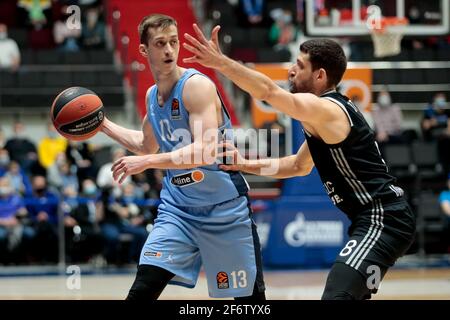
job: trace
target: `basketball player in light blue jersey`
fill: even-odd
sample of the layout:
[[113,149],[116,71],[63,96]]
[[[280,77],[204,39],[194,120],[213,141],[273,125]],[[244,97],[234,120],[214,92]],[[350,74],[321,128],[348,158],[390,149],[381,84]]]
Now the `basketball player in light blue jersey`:
[[139,25],[140,41],[139,52],[147,59],[156,84],[147,91],[146,100],[147,113],[143,121],[142,131],[128,130],[105,118],[102,131],[136,155],[122,158],[113,164],[113,178],[120,183],[127,177],[150,168],[166,169],[158,214],[151,232],[142,250],[136,278],[127,296],[129,300],[157,299],[168,283],[194,287],[202,264],[207,277],[209,296],[216,298],[232,297],[265,300],[265,290],[262,272],[260,246],[255,224],[252,219],[248,196],[248,184],[239,172],[224,172],[219,169],[216,155],[218,139],[231,127],[230,118],[213,82],[195,69],[186,69],[177,65],[179,46],[177,23],[173,18],[157,13],[144,18]]

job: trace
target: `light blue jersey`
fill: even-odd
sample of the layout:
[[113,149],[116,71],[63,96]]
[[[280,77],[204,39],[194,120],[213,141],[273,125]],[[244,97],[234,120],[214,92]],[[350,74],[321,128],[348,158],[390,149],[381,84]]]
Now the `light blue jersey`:
[[[259,292],[264,291],[260,246],[255,224],[251,216],[251,211],[247,194],[248,186],[242,175],[237,172],[230,173],[222,171],[215,164],[187,170],[168,170],[163,185],[158,213],[154,226],[141,252],[140,264],[158,266],[172,272],[174,276],[170,283],[191,287],[195,286],[202,265],[204,268],[208,284],[209,295],[216,298],[251,296],[255,289]],[[192,143],[189,124],[189,115],[183,103],[182,94],[185,83],[191,76],[198,74],[203,75],[194,69],[187,69],[175,85],[169,98],[163,106],[159,106],[157,96],[157,85],[151,88],[148,98],[148,118],[152,126],[162,152],[169,152]],[[231,129],[230,118],[222,102],[224,122],[217,133],[222,135],[226,129]]]
[[[187,170],[183,169],[174,169],[168,170],[163,183],[163,188],[161,192],[161,199],[176,205],[187,207],[198,207],[216,204],[233,199],[248,192],[248,184],[239,172],[226,172],[219,169],[217,164]],[[194,69],[187,69],[173,88],[170,96],[162,107],[158,102],[158,89],[156,85],[151,88],[148,96],[147,107],[148,119],[152,125],[154,133],[159,144],[161,152],[171,152],[192,143],[193,141],[189,123],[189,114],[185,108],[182,97],[184,85],[188,79],[194,75],[206,76]],[[220,139],[225,134],[230,134],[232,128],[230,118],[222,102],[222,108],[224,123],[219,128],[218,134]]]

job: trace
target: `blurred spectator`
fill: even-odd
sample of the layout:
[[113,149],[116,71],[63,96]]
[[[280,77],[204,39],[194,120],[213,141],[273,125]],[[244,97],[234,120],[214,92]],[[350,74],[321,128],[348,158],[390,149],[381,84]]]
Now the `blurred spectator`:
[[13,72],[17,71],[20,65],[20,53],[19,48],[15,40],[8,38],[7,25],[0,23],[0,71],[5,70],[11,71]]
[[447,126],[450,113],[448,109],[446,109],[447,105],[446,97],[444,93],[437,93],[434,97],[433,101],[424,111],[423,117],[421,125],[423,134],[425,140],[432,140],[438,136],[444,131]]
[[0,128],[0,149],[4,148],[6,143],[6,140],[3,129],[2,128],[1,126]]
[[61,152],[65,152],[67,147],[67,140],[58,134],[52,123],[49,123],[47,127],[47,135],[42,139],[40,141],[38,145],[38,155],[40,164],[46,169],[52,165],[55,162],[57,154]]
[[151,169],[150,170],[146,170],[138,174],[132,176],[132,180],[135,186],[135,193],[137,198],[142,199],[152,199],[159,198],[159,191],[156,185],[156,179],[154,175],[155,170]]
[[27,212],[23,200],[19,195],[15,194],[8,177],[1,177],[0,180],[0,262],[23,262],[25,255],[29,248],[28,247],[35,234],[33,229],[23,224],[22,220],[26,218]]
[[8,171],[8,167],[10,162],[10,158],[9,153],[6,149],[0,149],[0,177],[2,176]]
[[263,24],[264,20],[264,12],[265,0],[239,0],[239,6],[241,15],[245,18],[245,23],[249,26],[257,26]]
[[64,212],[64,221],[66,241],[66,247],[72,262],[85,262],[94,256],[100,253],[102,249],[102,241],[98,222],[102,212],[102,204],[99,200],[96,187],[92,180],[88,179],[83,181],[83,190],[82,197],[77,197],[77,191],[73,188],[69,186],[64,189],[64,198],[62,207]]
[[52,187],[57,190],[63,190],[67,188],[67,187],[71,187],[75,190],[79,191],[79,184],[78,179],[76,173],[77,169],[75,165],[70,166],[65,153],[61,152],[57,156],[56,160],[54,164],[48,168],[47,173],[48,184]]
[[31,182],[25,172],[20,168],[19,164],[15,161],[11,161],[9,165],[8,170],[5,174],[5,177],[8,177],[10,179],[11,185],[15,193],[24,196],[29,196],[32,192]]
[[5,147],[9,152],[11,156],[11,160],[17,161],[21,167],[25,172],[29,173],[31,167],[37,160],[37,152],[35,144],[27,137],[25,133],[25,128],[22,122],[16,122],[13,126],[13,137],[9,139],[6,143]]
[[[278,120],[275,121],[265,122],[262,127],[262,129],[267,130],[266,150],[266,154],[263,156],[272,157],[279,157],[285,154],[284,146],[285,148],[285,129]],[[273,143],[272,139],[274,135],[278,136],[278,143]],[[272,150],[273,146],[279,150]],[[272,142],[274,145],[272,146]]]
[[43,176],[34,176],[32,179],[32,187],[33,191],[32,196],[27,199],[27,204],[26,206],[30,216],[32,225],[36,233],[36,237],[33,243],[33,252],[38,259],[43,262],[57,262],[58,245],[56,228],[58,220],[58,208],[59,200],[56,195],[48,191],[46,178]]
[[450,173],[450,116],[447,121],[447,127],[438,137],[438,146],[439,156],[445,173]]
[[151,185],[153,190],[156,190],[157,194],[157,198],[161,197],[159,196],[162,189],[163,179],[164,181],[164,175],[163,170],[157,169],[153,170],[154,180]]
[[121,238],[121,235],[128,235],[131,239],[126,262],[138,261],[141,249],[144,244],[148,234],[144,222],[143,209],[134,204],[135,197],[131,194],[134,190],[130,187],[131,183],[122,184],[123,191],[122,192],[123,196],[118,198],[113,197],[109,197],[104,210],[104,219],[101,225],[102,234],[105,241],[105,257],[109,263],[114,263],[121,262],[118,256]]
[[[112,150],[112,161],[107,163],[100,167],[97,177],[97,185],[101,188],[112,188],[113,193],[117,198],[121,192],[120,187],[118,183],[114,181],[111,170],[113,163],[126,155],[126,151],[121,147],[117,147]],[[123,183],[127,183],[131,182],[131,177],[127,177]]]
[[379,144],[396,143],[405,142],[402,125],[403,125],[403,118],[401,110],[397,104],[393,104],[391,98],[390,94],[385,88],[379,92],[376,107],[375,105],[372,112],[376,133],[376,139]]
[[69,164],[77,166],[77,175],[79,182],[89,178],[95,178],[97,174],[97,169],[93,162],[94,155],[88,143],[84,142],[80,142],[69,140],[68,145],[66,149],[66,156]]
[[51,0],[18,0],[17,4],[19,8],[21,8],[26,11],[27,22],[31,24],[37,28],[35,29],[39,29],[48,23],[48,18],[47,14],[48,14],[51,7]]
[[297,31],[295,26],[292,22],[292,11],[285,9],[278,8],[271,11],[270,15],[274,22],[271,27],[269,33],[269,41],[274,47],[275,51],[286,51],[290,55],[289,45],[296,40],[297,35]]
[[447,244],[450,250],[450,175],[449,173],[447,184],[447,190],[442,191],[440,194],[439,199],[442,211],[446,216],[447,218],[447,240]]
[[83,47],[87,49],[101,49],[105,48],[106,40],[106,26],[100,14],[99,7],[91,7],[86,10],[86,15],[82,25],[82,33],[81,42]]
[[62,6],[60,15],[58,20],[55,21],[53,27],[53,34],[55,42],[60,50],[65,51],[79,51],[79,47],[78,40],[81,35],[81,28],[73,28],[67,24],[67,19],[72,15],[66,11],[69,6]]
[[52,23],[51,6],[52,4],[50,0],[19,0],[18,2],[19,12],[21,16],[20,20],[23,21],[24,25],[29,28],[28,39],[29,46],[34,49],[46,49],[54,47],[54,41],[52,33]]

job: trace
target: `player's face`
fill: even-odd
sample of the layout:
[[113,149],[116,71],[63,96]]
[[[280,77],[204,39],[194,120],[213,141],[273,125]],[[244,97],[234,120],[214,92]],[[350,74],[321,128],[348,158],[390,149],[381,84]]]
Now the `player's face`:
[[308,93],[314,91],[314,82],[315,72],[313,72],[311,63],[310,63],[308,54],[300,53],[295,63],[291,66],[288,72],[288,77],[290,92],[295,93]]
[[178,31],[176,27],[172,25],[164,29],[158,28],[153,28],[148,30],[149,36],[148,44],[145,49],[150,63],[153,68],[161,72],[173,70],[176,66],[179,52],[179,48]]

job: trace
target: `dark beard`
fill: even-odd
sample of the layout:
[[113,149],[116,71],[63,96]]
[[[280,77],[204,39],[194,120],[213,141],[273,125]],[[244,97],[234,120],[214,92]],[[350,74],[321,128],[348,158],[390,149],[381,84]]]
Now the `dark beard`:
[[290,93],[297,93],[298,91],[296,86],[294,82],[292,81],[288,81],[289,89]]

